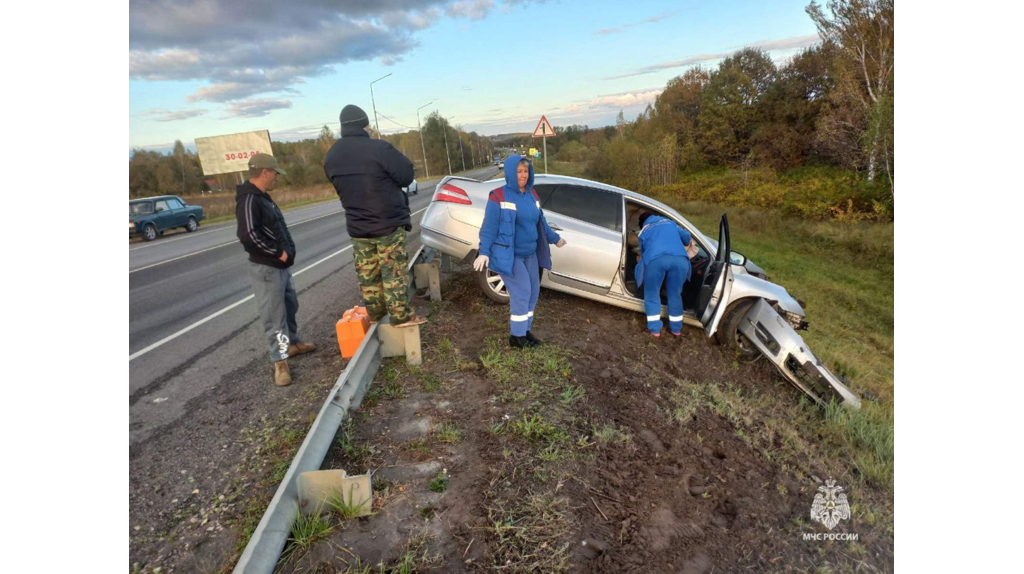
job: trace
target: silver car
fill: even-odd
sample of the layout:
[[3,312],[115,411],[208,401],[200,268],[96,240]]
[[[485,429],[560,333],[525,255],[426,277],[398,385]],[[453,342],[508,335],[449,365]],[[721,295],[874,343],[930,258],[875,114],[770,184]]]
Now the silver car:
[[[802,304],[781,286],[769,281],[763,270],[730,248],[728,220],[723,213],[717,241],[709,238],[675,210],[644,195],[605,184],[572,177],[537,174],[534,184],[549,224],[567,241],[565,247],[551,250],[552,269],[542,274],[540,286],[644,313],[643,295],[633,277],[638,251],[639,217],[646,212],[668,217],[691,233],[699,249],[692,261],[693,275],[683,288],[684,323],[703,328],[708,336],[750,358],[765,355],[786,378],[821,405],[833,400],[848,408],[859,409],[861,400],[813,355],[796,330],[808,328]],[[448,176],[439,183],[421,222],[423,245],[463,261],[473,262],[479,246],[479,233],[489,192],[505,184],[503,179],[484,181]],[[508,304],[508,293],[499,275],[487,270],[475,275],[485,295],[496,302]]]

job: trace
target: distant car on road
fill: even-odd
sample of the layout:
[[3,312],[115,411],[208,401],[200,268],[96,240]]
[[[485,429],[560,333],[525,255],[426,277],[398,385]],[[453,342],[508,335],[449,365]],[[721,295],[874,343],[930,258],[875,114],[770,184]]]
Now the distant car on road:
[[409,186],[401,188],[407,194],[418,195],[418,183],[416,179],[414,179]]
[[160,196],[129,201],[129,235],[141,235],[145,241],[152,241],[169,229],[181,227],[188,232],[194,232],[198,227],[200,221],[204,219],[204,212],[202,207],[189,205],[179,196]]
[[494,165],[499,167],[503,165],[503,160],[499,158],[495,158],[494,161]]

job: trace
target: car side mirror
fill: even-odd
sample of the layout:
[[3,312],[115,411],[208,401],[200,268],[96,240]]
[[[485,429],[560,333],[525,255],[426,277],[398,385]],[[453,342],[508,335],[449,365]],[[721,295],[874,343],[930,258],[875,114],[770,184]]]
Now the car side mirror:
[[741,266],[745,265],[747,261],[747,257],[744,255],[736,251],[730,251],[730,263]]

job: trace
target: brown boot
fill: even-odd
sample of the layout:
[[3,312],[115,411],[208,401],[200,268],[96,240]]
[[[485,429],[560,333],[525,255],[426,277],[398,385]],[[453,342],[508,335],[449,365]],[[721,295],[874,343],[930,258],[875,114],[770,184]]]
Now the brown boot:
[[289,357],[295,356],[312,352],[316,350],[316,345],[312,343],[299,341],[290,345],[287,352]]
[[409,319],[408,321],[395,325],[397,327],[408,327],[416,325],[425,324],[428,320],[424,317],[414,313]]
[[274,382],[276,386],[283,387],[288,386],[292,383],[287,362],[283,360],[274,363]]

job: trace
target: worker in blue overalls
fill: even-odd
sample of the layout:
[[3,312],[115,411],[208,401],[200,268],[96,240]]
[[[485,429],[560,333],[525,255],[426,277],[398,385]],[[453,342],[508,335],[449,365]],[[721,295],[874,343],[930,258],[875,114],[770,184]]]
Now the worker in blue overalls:
[[635,277],[638,287],[643,287],[648,329],[654,337],[659,337],[662,326],[660,293],[663,282],[665,284],[668,301],[670,331],[678,338],[681,334],[683,317],[682,286],[690,277],[691,268],[687,250],[692,240],[691,234],[670,219],[645,212],[640,218],[641,229],[638,235],[641,253],[635,271]]
[[514,154],[505,161],[505,185],[490,192],[479,237],[479,255],[473,264],[476,271],[482,272],[485,267],[499,274],[507,288],[510,298],[510,346],[517,348],[532,347],[542,343],[531,331],[534,312],[540,289],[540,268],[551,269],[550,243],[560,248],[567,242],[552,230],[542,212],[538,195],[533,189],[534,171],[530,160]]

